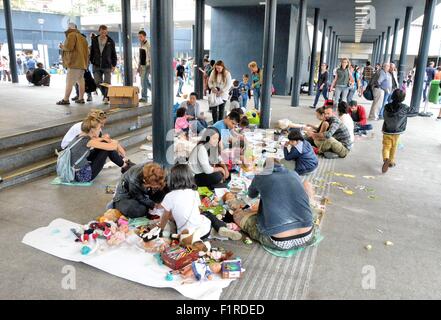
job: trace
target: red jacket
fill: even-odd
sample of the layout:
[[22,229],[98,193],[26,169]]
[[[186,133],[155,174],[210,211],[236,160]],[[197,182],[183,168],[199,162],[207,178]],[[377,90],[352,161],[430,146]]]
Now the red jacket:
[[357,111],[353,113],[349,107],[348,112],[351,116],[354,122],[358,123],[360,125],[365,125],[367,124],[367,120],[365,108],[363,106],[359,105],[357,105]]

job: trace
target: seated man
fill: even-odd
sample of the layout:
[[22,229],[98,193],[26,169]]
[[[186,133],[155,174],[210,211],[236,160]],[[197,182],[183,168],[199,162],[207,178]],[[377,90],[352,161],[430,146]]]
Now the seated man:
[[195,123],[196,125],[197,133],[199,133],[209,126],[208,125],[205,119],[204,113],[200,111],[200,107],[198,102],[197,101],[198,95],[194,92],[192,92],[189,97],[189,99],[182,102],[180,106],[182,108],[186,108],[186,114],[191,126]]
[[342,158],[346,157],[352,147],[351,138],[350,134],[346,126],[334,115],[332,106],[326,106],[324,115],[325,115],[326,120],[329,124],[329,128],[326,132],[320,133],[306,132],[306,134],[314,140],[314,144],[318,147],[318,153],[323,155],[327,158],[334,158],[338,157]]
[[221,140],[224,148],[228,148],[229,145],[232,140],[231,135],[231,130],[232,130],[237,127],[240,122],[241,118],[240,119],[240,114],[235,111],[231,111],[227,117],[222,120],[220,120],[213,125],[220,133],[221,135]]
[[372,126],[371,124],[367,124],[367,118],[365,108],[362,106],[357,104],[357,101],[353,100],[349,102],[349,110],[347,111],[350,115],[353,120],[355,124],[354,128],[354,132],[357,134],[366,134],[366,131],[371,130],[372,130]]
[[47,71],[43,68],[43,64],[41,63],[37,63],[37,69],[34,70],[32,74],[32,80],[31,82],[36,86],[49,86],[50,84],[50,76]]
[[283,167],[278,160],[269,158],[266,163],[267,167],[271,166],[266,174],[258,175],[254,178],[248,190],[248,194],[251,198],[255,198],[260,195],[260,203],[257,211],[236,211],[233,216],[235,223],[252,238],[268,248],[279,250],[289,250],[294,248],[303,247],[313,244],[315,240],[312,210],[310,206],[310,201],[314,196],[311,185],[307,182],[303,185],[298,174]]

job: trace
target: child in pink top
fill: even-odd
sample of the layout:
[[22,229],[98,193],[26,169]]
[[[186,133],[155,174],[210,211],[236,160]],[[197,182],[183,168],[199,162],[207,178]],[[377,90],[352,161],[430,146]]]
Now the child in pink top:
[[175,132],[178,134],[182,132],[183,132],[187,133],[189,130],[189,124],[188,119],[186,113],[186,108],[182,108],[184,107],[177,109],[176,116],[177,116],[175,124]]

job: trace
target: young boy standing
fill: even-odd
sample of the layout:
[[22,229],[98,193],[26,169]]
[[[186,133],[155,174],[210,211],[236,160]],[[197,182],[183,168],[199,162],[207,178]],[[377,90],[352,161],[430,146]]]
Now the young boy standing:
[[244,74],[243,77],[242,82],[240,82],[239,87],[241,95],[241,107],[245,109],[246,110],[249,97],[249,92],[251,88],[251,87],[249,83],[249,76],[248,74]]
[[382,172],[384,173],[388,171],[389,167],[393,167],[396,165],[395,160],[395,156],[397,149],[399,137],[406,130],[407,122],[407,115],[410,109],[408,106],[402,103],[406,97],[405,92],[397,88],[392,94],[392,102],[386,105],[384,111],[384,121],[382,130],[383,132],[383,161]]

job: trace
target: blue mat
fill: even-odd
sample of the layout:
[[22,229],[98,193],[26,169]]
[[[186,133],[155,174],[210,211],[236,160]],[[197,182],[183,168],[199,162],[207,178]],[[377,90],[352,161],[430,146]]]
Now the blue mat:
[[[278,250],[270,248],[263,246],[264,250],[278,257],[287,258],[293,256],[302,251],[306,248],[304,247],[296,248],[288,250]],[[317,233],[316,238],[314,242],[311,246],[315,246],[319,244],[324,238],[320,233]]]
[[73,186],[88,187],[93,185],[93,182],[64,182],[58,177],[57,177],[50,183],[53,185],[60,185]]

